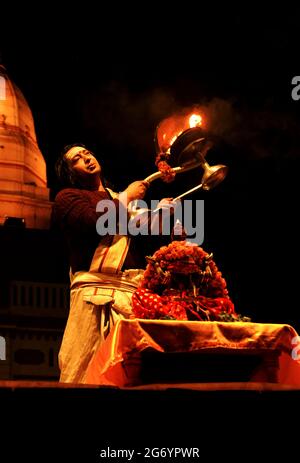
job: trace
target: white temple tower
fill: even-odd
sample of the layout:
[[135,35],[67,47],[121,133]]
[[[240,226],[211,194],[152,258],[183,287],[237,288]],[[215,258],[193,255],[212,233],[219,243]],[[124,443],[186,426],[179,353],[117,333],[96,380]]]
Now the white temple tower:
[[8,77],[5,68],[0,64],[0,225],[4,224],[8,217],[24,219],[26,228],[45,229],[49,227],[51,211],[51,203],[49,199],[49,190],[47,186],[46,166],[45,161],[37,143],[33,118],[30,108],[21,91]]

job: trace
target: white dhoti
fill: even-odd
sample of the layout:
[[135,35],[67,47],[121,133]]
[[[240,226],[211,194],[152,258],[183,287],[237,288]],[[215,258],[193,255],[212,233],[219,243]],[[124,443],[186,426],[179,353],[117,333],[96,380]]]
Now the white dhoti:
[[138,286],[143,274],[143,270],[133,269],[122,272],[116,275],[87,272],[77,272],[72,281],[71,290],[70,311],[59,354],[59,366],[61,371],[60,382],[84,383],[87,368],[100,343],[105,340],[115,322],[121,318],[129,318],[131,314],[131,300],[132,294]]

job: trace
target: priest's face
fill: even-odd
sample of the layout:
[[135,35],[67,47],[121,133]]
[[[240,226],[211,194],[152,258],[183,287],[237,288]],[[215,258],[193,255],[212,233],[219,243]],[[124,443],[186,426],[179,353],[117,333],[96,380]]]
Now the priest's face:
[[101,172],[101,167],[99,163],[95,157],[94,157],[93,153],[85,148],[78,146],[72,148],[65,154],[65,158],[69,164],[71,169],[77,174],[77,176],[83,180],[89,181],[89,178],[95,177],[95,176],[99,177]]

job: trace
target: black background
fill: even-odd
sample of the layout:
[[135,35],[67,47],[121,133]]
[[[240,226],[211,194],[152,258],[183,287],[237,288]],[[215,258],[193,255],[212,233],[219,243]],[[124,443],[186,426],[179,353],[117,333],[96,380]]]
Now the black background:
[[[47,163],[48,182],[53,200],[58,189],[53,164],[65,143],[83,142],[98,155],[107,178],[120,190],[133,180],[143,178],[155,171],[154,131],[158,123],[173,111],[195,104],[200,105],[210,130],[218,136],[220,141],[208,161],[228,164],[230,171],[224,182],[213,191],[194,194],[191,199],[205,199],[205,236],[203,247],[214,254],[214,258],[227,281],[230,294],[238,312],[252,317],[253,321],[290,323],[298,329],[298,228],[297,224],[299,151],[300,143],[298,126],[300,102],[291,99],[292,78],[299,74],[298,53],[298,10],[285,7],[259,8],[254,6],[239,8],[197,4],[163,7],[153,2],[138,6],[105,6],[73,5],[64,12],[56,5],[37,6],[33,13],[23,6],[4,15],[1,44],[3,61],[12,80],[21,88],[33,112],[39,145]],[[178,194],[199,182],[195,172],[183,175],[169,186],[158,180],[151,185],[147,199],[155,199]]]
[[[23,5],[12,4],[8,12],[1,6],[1,57],[12,80],[21,88],[33,112],[38,142],[47,164],[48,181],[53,200],[58,189],[54,173],[54,162],[65,143],[83,142],[98,154],[107,177],[120,189],[135,179],[142,178],[155,171],[153,138],[156,125],[173,110],[196,104],[203,106],[206,119],[221,139],[210,160],[227,164],[230,168],[228,176],[220,186],[208,193],[196,193],[192,199],[205,199],[205,239],[202,247],[214,254],[215,260],[227,281],[230,294],[238,312],[252,317],[253,321],[290,323],[299,331],[298,272],[298,178],[300,142],[299,129],[300,101],[291,100],[292,78],[300,74],[298,52],[299,10],[288,6],[264,7],[255,5],[239,7],[211,4],[208,8],[199,2],[165,5],[147,2],[136,6],[130,4],[62,5],[40,3],[30,10],[28,2]],[[254,458],[259,453],[268,456],[282,452],[287,457],[294,453],[296,440],[294,423],[295,394],[239,394],[235,391],[220,395],[219,399],[212,393],[209,397],[188,393],[188,401],[172,392],[166,402],[161,395],[150,399],[137,395],[133,402],[125,397],[114,398],[101,394],[81,400],[79,390],[60,401],[54,394],[43,394],[36,389],[27,394],[10,391],[12,401],[1,395],[8,408],[3,427],[9,455],[15,454],[25,461],[30,458],[56,460],[63,454],[75,456],[79,450],[90,461],[99,461],[96,450],[106,444],[120,448],[146,446],[200,446],[207,460],[218,454],[240,462],[246,452]],[[180,193],[195,183],[194,172],[176,179],[176,184],[166,186],[159,181],[152,183],[149,197],[158,198]]]

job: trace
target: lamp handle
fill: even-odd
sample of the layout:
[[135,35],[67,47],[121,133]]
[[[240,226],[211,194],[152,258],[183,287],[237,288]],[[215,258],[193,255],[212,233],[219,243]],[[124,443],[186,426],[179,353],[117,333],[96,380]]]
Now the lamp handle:
[[185,196],[197,190],[202,188],[203,187],[203,183],[200,184],[193,188],[183,193],[175,198],[174,199],[173,201],[176,201],[183,198]]
[[[184,164],[181,166],[179,166],[172,168],[172,172],[176,173],[174,174],[185,172],[201,165],[202,164],[202,160],[198,159],[197,161],[188,162]],[[163,173],[159,171],[158,171],[154,173],[145,178],[144,181],[151,182],[159,178],[163,175]]]
[[[158,171],[154,173],[145,178],[144,181],[151,182],[161,177],[164,174],[160,171]],[[174,173],[178,173],[182,171],[183,168],[181,167],[174,167],[176,168],[172,168],[172,170]]]
[[[173,199],[173,202],[177,201],[181,199],[185,196],[197,190],[202,188],[203,186],[203,184],[201,183],[195,187],[185,192]],[[163,208],[163,206],[157,208],[152,211],[153,213],[157,212]]]

